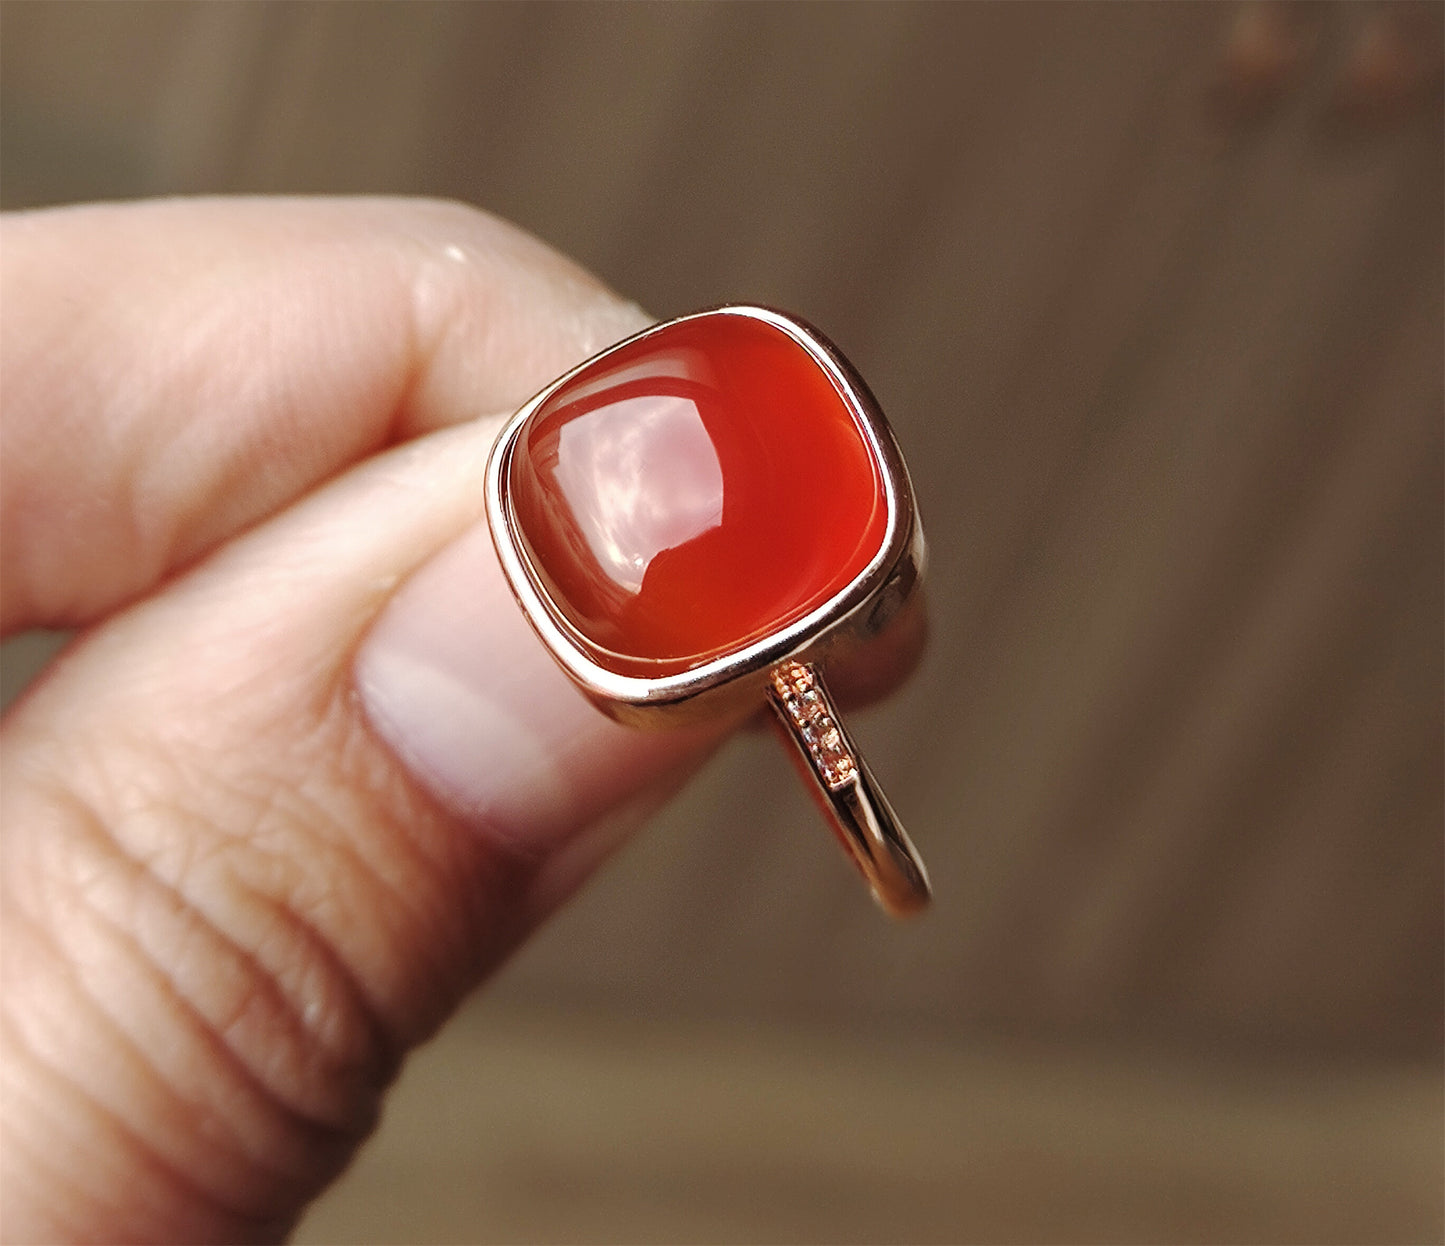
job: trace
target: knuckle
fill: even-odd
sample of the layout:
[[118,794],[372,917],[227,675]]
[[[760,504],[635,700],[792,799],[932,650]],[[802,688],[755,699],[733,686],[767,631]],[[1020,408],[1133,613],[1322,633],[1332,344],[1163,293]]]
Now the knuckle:
[[[27,752],[32,764],[7,801],[6,890],[21,892],[18,916],[41,931],[72,989],[71,1011],[91,1021],[42,1037],[82,1092],[116,1117],[137,1121],[145,1140],[180,1172],[196,1174],[218,1204],[273,1212],[301,1201],[335,1171],[375,1121],[380,1096],[407,1046],[428,1031],[464,988],[473,924],[445,902],[447,866],[418,850],[414,832],[436,813],[422,807],[341,708],[322,713],[306,730],[291,722],[286,777],[235,761],[226,749],[190,746],[164,751],[151,740],[108,734],[102,748],[75,736]],[[153,1095],[148,1113],[112,1098],[114,1082],[85,1064],[103,1026],[144,1070]],[[377,820],[412,820],[406,832]]]

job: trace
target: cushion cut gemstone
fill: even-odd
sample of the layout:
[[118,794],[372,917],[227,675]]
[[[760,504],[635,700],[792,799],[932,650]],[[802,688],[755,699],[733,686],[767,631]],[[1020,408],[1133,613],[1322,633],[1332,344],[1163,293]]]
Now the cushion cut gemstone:
[[717,313],[676,322],[612,352],[559,387],[532,413],[513,445],[508,484],[513,525],[553,610],[594,662],[617,673],[657,677],[688,671],[752,644],[833,599],[865,569],[885,542],[888,518],[882,472],[858,416],[821,363],[781,327],[752,316]]

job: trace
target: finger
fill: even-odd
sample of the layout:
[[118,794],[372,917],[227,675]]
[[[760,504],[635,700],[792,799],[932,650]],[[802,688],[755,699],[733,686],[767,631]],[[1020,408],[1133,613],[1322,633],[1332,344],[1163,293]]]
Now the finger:
[[0,624],[6,632],[30,626],[78,626],[95,619],[346,466],[386,444],[486,413],[510,410],[562,370],[643,323],[637,310],[615,299],[578,267],[510,225],[461,205],[401,200],[183,200],[54,210],[7,216],[0,227],[0,300],[6,309],[0,364],[5,379],[0,437]]

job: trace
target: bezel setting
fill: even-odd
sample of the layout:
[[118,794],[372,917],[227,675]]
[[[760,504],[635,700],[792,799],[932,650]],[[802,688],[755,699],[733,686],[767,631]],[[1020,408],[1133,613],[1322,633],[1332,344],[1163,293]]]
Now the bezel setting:
[[[650,327],[601,352],[557,379],[521,407],[504,428],[489,458],[485,482],[485,507],[499,558],[513,595],[547,649],[589,699],[612,718],[638,725],[657,725],[716,713],[730,701],[756,701],[766,693],[771,669],[788,660],[819,663],[838,648],[847,647],[881,631],[900,609],[922,574],[924,546],[911,483],[893,435],[870,391],[840,352],[824,336],[803,321],[766,307],[730,305],[704,310]],[[683,671],[653,676],[623,673],[601,664],[549,593],[519,533],[509,486],[513,456],[528,421],[556,392],[581,373],[593,369],[618,350],[658,334],[678,323],[719,316],[739,316],[761,321],[786,334],[825,372],[855,422],[877,467],[886,508],[886,523],[879,547],[861,571],[833,595],[801,617],[758,639]]]

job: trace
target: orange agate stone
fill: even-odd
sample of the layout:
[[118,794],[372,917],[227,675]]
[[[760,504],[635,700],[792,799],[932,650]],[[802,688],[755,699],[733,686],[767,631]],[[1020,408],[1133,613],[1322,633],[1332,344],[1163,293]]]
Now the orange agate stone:
[[733,653],[792,623],[833,598],[863,571],[884,544],[888,519],[883,473],[859,418],[825,368],[787,332],[766,321],[738,314],[716,313],[680,321],[611,352],[555,390],[532,414],[513,445],[508,484],[513,526],[555,613],[594,662],[617,673],[658,677],[684,672]]

